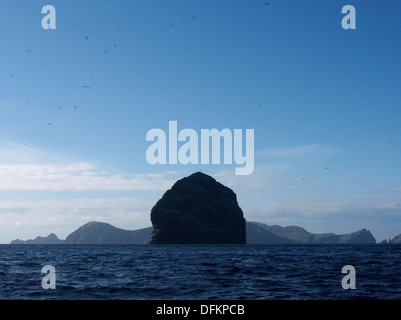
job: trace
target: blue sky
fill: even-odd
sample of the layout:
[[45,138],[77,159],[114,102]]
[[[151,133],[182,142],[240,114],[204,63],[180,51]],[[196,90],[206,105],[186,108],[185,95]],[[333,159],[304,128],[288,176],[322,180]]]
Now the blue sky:
[[[0,67],[0,243],[7,243],[16,238],[26,239],[55,232],[61,239],[86,222],[93,220],[108,222],[120,228],[135,229],[150,226],[150,211],[153,205],[176,180],[200,169],[235,190],[246,219],[281,225],[299,225],[312,232],[348,233],[367,227],[379,241],[401,234],[401,135],[399,125],[401,118],[401,3],[395,0],[335,1],[289,0],[271,1],[268,6],[261,1],[168,1],[84,0],[20,1],[2,0],[0,14]],[[255,170],[251,176],[235,176],[234,165],[148,165],[145,153],[150,144],[145,138],[148,131],[156,127],[168,131],[169,120],[178,121],[178,129],[255,129]],[[348,3],[356,7],[357,30],[343,30],[341,8]],[[56,30],[43,30],[41,8],[46,4],[54,5],[57,13]]]

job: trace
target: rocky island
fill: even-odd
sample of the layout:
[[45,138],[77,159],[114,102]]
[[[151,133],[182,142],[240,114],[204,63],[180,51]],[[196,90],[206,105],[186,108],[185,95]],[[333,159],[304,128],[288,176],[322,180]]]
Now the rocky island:
[[238,204],[236,194],[229,188],[216,181],[214,178],[200,172],[197,172],[193,174],[177,181],[162,197],[154,206],[151,211],[151,219],[153,230],[149,243],[152,244],[246,244],[246,222],[241,209]]
[[324,233],[320,234],[307,232],[304,228],[296,226],[289,226],[283,227],[276,225],[270,226],[266,224],[257,222],[247,222],[247,243],[261,243],[277,244],[282,243],[305,244],[373,244],[377,242],[369,230],[363,229],[351,233],[339,235],[332,233]]
[[95,221],[92,221],[82,226],[67,236],[63,244],[144,244],[148,242],[152,228],[146,228],[135,230],[126,230],[115,227],[109,224]]
[[37,236],[35,239],[26,240],[22,240],[18,239],[11,241],[11,244],[61,244],[65,241],[59,239],[53,232],[46,237]]

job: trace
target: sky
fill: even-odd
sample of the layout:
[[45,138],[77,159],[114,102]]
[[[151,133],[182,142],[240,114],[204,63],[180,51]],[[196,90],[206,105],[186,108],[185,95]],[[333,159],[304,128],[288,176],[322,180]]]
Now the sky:
[[[331,0],[271,0],[268,5],[256,0],[217,1],[171,0],[50,0],[46,1],[1,0],[0,17],[0,243],[8,243],[17,238],[25,240],[54,233],[61,239],[89,221],[106,222],[123,229],[133,230],[151,226],[150,211],[154,204],[177,180],[200,170],[233,189],[247,221],[263,222],[269,225],[298,225],[313,233],[331,232],[342,234],[367,228],[379,242],[401,234],[401,2],[397,0]],[[254,129],[254,169],[251,175],[235,175],[236,164],[148,164],[146,152],[152,142],[145,140],[148,131],[157,128],[168,134],[169,121],[177,121],[178,131],[189,128],[200,134],[201,129]],[[42,29],[42,7],[52,5],[56,11],[56,29]],[[342,7],[353,4],[356,14],[356,29],[344,29]]]

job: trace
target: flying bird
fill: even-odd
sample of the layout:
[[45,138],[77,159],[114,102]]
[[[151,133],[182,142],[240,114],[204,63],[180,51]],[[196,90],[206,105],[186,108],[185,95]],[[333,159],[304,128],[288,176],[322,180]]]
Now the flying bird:
[[118,48],[116,44],[114,42],[113,44],[115,48]]
[[26,51],[31,53],[32,51],[28,49]]
[[266,2],[265,1],[264,5],[270,5],[270,3]]
[[88,36],[85,36],[86,40],[89,40]]
[[81,87],[84,88],[90,89],[90,87],[86,85],[85,85]]
[[196,16],[196,14],[194,14],[192,18],[192,20],[194,20]]

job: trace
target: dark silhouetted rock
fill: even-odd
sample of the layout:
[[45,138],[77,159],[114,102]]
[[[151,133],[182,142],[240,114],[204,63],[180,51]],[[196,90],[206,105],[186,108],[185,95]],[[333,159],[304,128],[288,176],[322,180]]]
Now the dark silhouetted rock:
[[60,240],[53,232],[46,237],[41,237],[39,236],[32,240],[25,240],[27,241],[19,240],[19,239],[11,241],[11,244],[62,244],[64,240]]
[[246,244],[246,224],[242,211],[237,202],[236,194],[229,188],[216,181],[215,179],[205,174],[198,172],[176,182],[171,189],[167,191],[151,210],[151,221],[153,226],[153,230],[149,244]]
[[147,244],[152,231],[152,227],[132,231],[120,229],[106,223],[96,222],[89,222],[67,236],[64,242],[66,244]]

